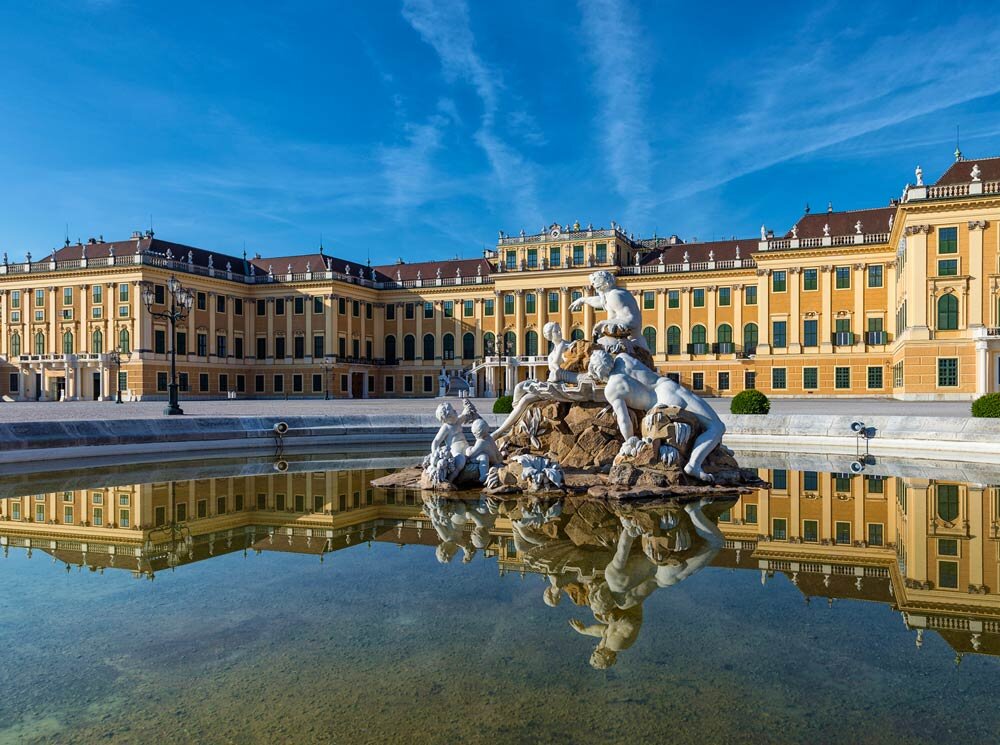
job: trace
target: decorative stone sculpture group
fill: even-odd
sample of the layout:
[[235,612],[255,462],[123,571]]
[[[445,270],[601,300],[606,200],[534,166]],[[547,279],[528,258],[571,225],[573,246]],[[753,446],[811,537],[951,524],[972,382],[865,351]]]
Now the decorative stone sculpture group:
[[[438,406],[436,416],[441,425],[417,480],[404,474],[386,477],[381,486],[415,485],[425,490],[483,489],[496,494],[548,491],[583,491],[608,496],[629,496],[709,493],[761,485],[754,472],[741,470],[729,450],[721,444],[726,426],[707,402],[672,379],[656,372],[651,354],[641,333],[641,312],[633,295],[616,286],[614,274],[601,270],[589,275],[595,294],[574,300],[569,310],[585,305],[607,312],[607,318],[595,324],[592,340],[566,341],[557,322],[544,325],[543,336],[551,343],[546,380],[529,379],[518,383],[513,392],[513,411],[493,433],[468,399],[459,414],[449,402]],[[462,425],[470,425],[476,443],[468,442]]]

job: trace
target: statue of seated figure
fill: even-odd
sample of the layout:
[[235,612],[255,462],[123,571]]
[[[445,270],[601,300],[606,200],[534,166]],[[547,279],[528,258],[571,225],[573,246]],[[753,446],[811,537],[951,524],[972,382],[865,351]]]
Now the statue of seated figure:
[[635,434],[628,408],[646,412],[656,406],[674,406],[690,412],[704,429],[694,442],[689,460],[683,469],[688,475],[710,483],[715,479],[701,468],[706,458],[721,442],[726,427],[718,415],[703,399],[666,376],[661,376],[628,354],[620,354],[613,358],[604,349],[596,349],[592,354],[590,368],[593,374],[606,381],[604,395],[614,413],[626,446]]
[[614,337],[608,341],[612,342],[616,339],[627,339],[637,346],[648,351],[648,347],[641,333],[641,312],[634,296],[628,291],[617,287],[614,275],[602,269],[591,274],[589,279],[597,295],[581,297],[571,303],[569,311],[579,310],[585,304],[597,310],[605,310],[608,315],[607,319],[597,322],[593,328],[593,339],[602,344],[606,343],[601,337]]

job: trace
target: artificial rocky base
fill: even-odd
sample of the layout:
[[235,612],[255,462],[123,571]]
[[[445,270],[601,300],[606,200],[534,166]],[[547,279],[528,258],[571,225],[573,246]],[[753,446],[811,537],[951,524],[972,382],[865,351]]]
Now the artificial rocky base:
[[[642,434],[630,439],[626,448],[609,406],[593,403],[580,404],[550,403],[532,410],[512,433],[498,441],[507,463],[491,472],[492,478],[485,489],[469,489],[492,495],[505,495],[529,492],[538,493],[586,494],[613,499],[736,495],[769,486],[753,470],[740,468],[731,451],[721,444],[708,455],[701,467],[712,477],[711,483],[689,475],[683,469],[703,428],[697,418],[687,411],[673,407],[655,407],[644,416],[630,410],[635,431]],[[372,482],[377,487],[428,488],[420,468],[401,470]],[[548,461],[562,465],[561,479],[538,478],[538,469],[527,466],[536,461]],[[448,491],[462,492],[461,486]]]

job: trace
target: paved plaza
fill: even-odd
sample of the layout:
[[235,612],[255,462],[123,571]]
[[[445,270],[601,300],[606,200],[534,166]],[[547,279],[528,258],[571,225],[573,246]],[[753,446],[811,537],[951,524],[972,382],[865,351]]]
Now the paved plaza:
[[[322,400],[200,400],[180,401],[186,415],[204,417],[257,416],[303,416],[387,413],[416,414],[433,411],[441,399],[431,398],[412,399]],[[771,413],[780,415],[803,414],[856,416],[916,416],[965,417],[970,415],[970,404],[966,402],[907,402],[888,399],[772,399]],[[164,418],[164,402],[131,402],[118,405],[112,402],[77,401],[73,402],[0,402],[0,423],[23,421],[59,421],[148,418]],[[720,412],[729,412],[730,398],[706,399]],[[482,412],[492,411],[493,399],[472,399]],[[451,397],[452,402],[460,405],[460,400]]]

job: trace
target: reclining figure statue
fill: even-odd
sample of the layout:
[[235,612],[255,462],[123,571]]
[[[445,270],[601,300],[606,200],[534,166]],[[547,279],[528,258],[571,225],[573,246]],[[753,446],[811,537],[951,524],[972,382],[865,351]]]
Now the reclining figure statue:
[[726,427],[713,408],[701,398],[668,377],[662,377],[630,355],[622,353],[613,358],[604,349],[597,349],[592,352],[588,371],[597,378],[606,381],[604,395],[615,415],[626,448],[635,434],[628,408],[646,412],[657,406],[673,406],[690,412],[703,427],[703,431],[695,440],[688,463],[683,468],[688,475],[710,483],[715,479],[701,468],[706,458],[721,442]]

